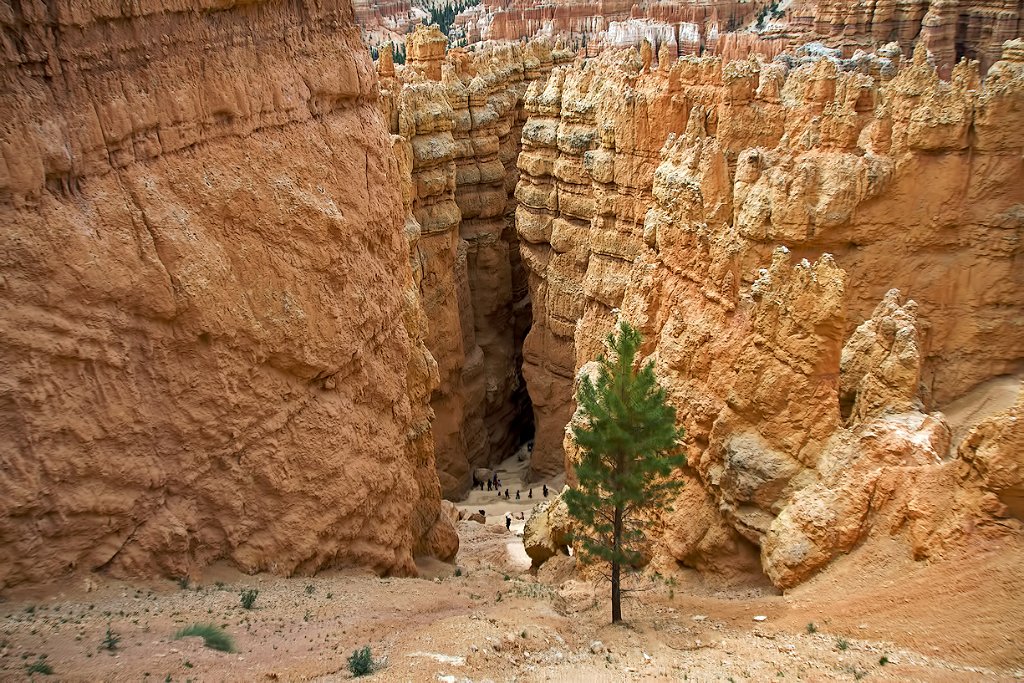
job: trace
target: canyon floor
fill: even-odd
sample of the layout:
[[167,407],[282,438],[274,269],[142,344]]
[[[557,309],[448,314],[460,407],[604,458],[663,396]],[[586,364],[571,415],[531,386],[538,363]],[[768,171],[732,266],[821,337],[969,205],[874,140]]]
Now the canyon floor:
[[[1024,584],[1019,548],[974,548],[961,559],[932,565],[910,562],[899,543],[842,558],[830,571],[782,596],[768,586],[712,587],[691,572],[651,586],[623,602],[626,625],[608,625],[607,586],[572,580],[558,581],[557,572],[544,568],[539,579],[520,568],[521,556],[507,549],[520,542],[497,515],[487,525],[460,521],[463,546],[457,567],[437,563],[421,566],[422,578],[382,578],[359,572],[331,572],[308,578],[249,577],[223,567],[209,569],[198,584],[184,588],[172,581],[126,582],[92,576],[9,593],[0,605],[0,680],[24,680],[30,667],[42,660],[52,671],[51,680],[183,681],[340,680],[349,678],[346,659],[354,650],[368,644],[381,665],[371,681],[618,681],[627,680],[766,681],[770,680],[1011,681],[1024,678],[1024,624],[1019,617]],[[199,638],[173,639],[176,631],[194,622],[221,625],[235,641],[235,653],[206,649]],[[247,587],[260,590],[252,610],[242,609],[238,594]],[[113,652],[102,647],[108,629],[120,639]]]

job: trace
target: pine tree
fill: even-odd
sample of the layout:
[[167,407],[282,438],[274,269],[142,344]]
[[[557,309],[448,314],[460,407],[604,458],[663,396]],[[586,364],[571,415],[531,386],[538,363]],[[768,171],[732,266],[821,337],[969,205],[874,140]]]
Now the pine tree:
[[643,339],[638,331],[623,321],[606,342],[610,355],[598,357],[599,369],[595,380],[583,376],[577,394],[579,411],[572,427],[573,436],[581,451],[581,458],[575,469],[579,485],[565,494],[565,500],[571,515],[582,524],[583,530],[574,536],[581,546],[583,560],[610,563],[612,623],[621,622],[621,569],[638,567],[642,559],[636,547],[644,540],[650,510],[667,507],[671,496],[681,485],[680,480],[668,478],[674,469],[685,465],[685,456],[679,451],[683,430],[675,426],[676,410],[666,403],[666,392],[657,382],[651,360],[637,370],[637,354]]

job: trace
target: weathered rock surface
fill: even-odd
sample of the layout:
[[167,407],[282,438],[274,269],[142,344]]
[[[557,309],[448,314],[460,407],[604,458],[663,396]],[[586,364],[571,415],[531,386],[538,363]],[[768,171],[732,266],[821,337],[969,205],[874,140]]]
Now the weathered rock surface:
[[760,547],[760,565],[777,587],[792,587],[874,534],[903,534],[916,557],[934,556],[975,528],[987,533],[1019,533],[1019,525],[990,523],[999,505],[980,506],[981,485],[956,479],[964,458],[950,460],[950,429],[936,409],[988,379],[1018,371],[1024,359],[1024,280],[1013,264],[1022,256],[1024,177],[1019,161],[1024,139],[1019,107],[1024,92],[1019,51],[1013,41],[983,83],[974,64],[957,65],[949,82],[940,80],[920,49],[906,62],[813,58],[772,62],[683,59],[645,73],[639,53],[603,57],[574,70],[559,67],[527,93],[517,221],[533,299],[534,324],[524,346],[524,374],[535,403],[537,435],[533,467],[542,473],[559,467],[575,372],[600,351],[602,340],[620,314],[640,327],[686,431],[690,469],[682,475],[698,483],[682,495],[679,508],[689,513],[668,518],[662,546],[680,562],[711,569]]
[[410,205],[406,229],[417,236],[412,253],[420,296],[430,325],[426,343],[439,366],[440,382],[432,396],[437,468],[445,495],[458,496],[470,488],[473,469],[486,468],[510,456],[529,434],[532,417],[520,370],[522,342],[530,322],[530,301],[514,226],[515,202],[511,194],[519,175],[515,165],[522,120],[522,99],[529,81],[546,74],[562,55],[541,44],[491,46],[471,54],[457,50],[446,55],[446,39],[436,27],[421,27],[408,38],[408,66],[396,69],[386,60],[379,65],[384,82],[383,106],[407,163],[402,170]]
[[814,30],[819,34],[830,37],[835,44],[848,48],[877,46],[896,40],[907,50],[918,37],[935,57],[941,74],[948,77],[954,64],[962,57],[979,61],[983,72],[1000,59],[1003,43],[1023,34],[1024,4],[1018,0],[913,0],[906,2],[891,0],[818,0],[813,4]]
[[10,4],[2,21],[8,27],[0,105],[0,261],[0,461],[0,586],[56,577],[67,571],[101,569],[117,575],[188,575],[221,558],[248,572],[307,573],[326,566],[363,565],[382,573],[413,574],[415,554],[452,558],[459,544],[452,522],[442,512],[434,463],[428,399],[438,380],[436,365],[422,342],[426,323],[409,266],[396,158],[378,106],[378,85],[346,1],[167,4],[105,6],[85,0],[68,5]]
[[564,490],[555,497],[538,505],[533,509],[524,529],[523,542],[526,552],[531,559],[534,572],[549,559],[558,555],[568,555],[571,542],[570,535],[573,528],[573,521],[563,497]]

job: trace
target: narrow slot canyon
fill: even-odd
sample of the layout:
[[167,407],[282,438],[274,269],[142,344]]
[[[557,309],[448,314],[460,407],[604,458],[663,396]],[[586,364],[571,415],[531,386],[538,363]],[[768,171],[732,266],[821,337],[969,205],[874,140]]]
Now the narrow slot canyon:
[[443,496],[457,500],[470,489],[476,469],[489,469],[508,458],[534,437],[534,406],[524,378],[524,347],[533,319],[528,269],[521,259],[516,222],[518,162],[525,119],[524,98],[529,83],[549,72],[554,64],[551,51],[540,46],[504,46],[475,61],[465,51],[447,55],[447,39],[438,30],[421,30],[414,34],[408,46],[408,66],[424,77],[407,84],[397,80],[394,66],[387,58],[378,66],[385,112],[397,137],[409,213],[406,226],[410,239],[410,257],[428,327],[426,346],[438,366],[438,384],[430,396],[437,469]]

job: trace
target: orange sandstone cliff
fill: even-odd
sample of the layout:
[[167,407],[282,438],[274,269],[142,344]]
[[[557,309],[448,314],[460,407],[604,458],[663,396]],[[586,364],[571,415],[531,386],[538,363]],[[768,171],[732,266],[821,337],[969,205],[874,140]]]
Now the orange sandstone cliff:
[[1024,358],[1024,281],[1019,267],[1024,231],[1023,135],[1024,69],[1020,41],[1011,41],[982,83],[975,63],[962,63],[942,82],[920,49],[896,71],[889,59],[864,59],[848,72],[828,57],[798,64],[689,58],[664,62],[650,73],[636,51],[605,55],[576,69],[557,68],[527,93],[517,220],[524,263],[529,267],[534,323],[524,347],[524,375],[535,404],[537,439],[532,468],[546,474],[571,464],[574,446],[563,430],[572,413],[572,387],[620,316],[641,327],[651,357],[687,432],[688,484],[662,527],[660,557],[721,574],[763,571],[776,586],[790,588],[878,534],[901,536],[914,557],[934,557],[968,537],[1022,543],[1019,498],[1024,461],[1016,445],[1020,405],[957,444],[941,408],[990,379],[1020,372]]
[[185,576],[220,558],[250,572],[305,573],[327,566],[359,564],[383,573],[414,574],[416,554],[453,558],[459,539],[443,513],[434,465],[429,396],[438,381],[436,365],[423,343],[428,329],[409,262],[397,158],[378,104],[379,86],[346,0],[171,3],[114,6],[83,0],[69,4],[15,3],[0,8],[5,33],[0,114],[0,319],[0,587],[81,570]]

